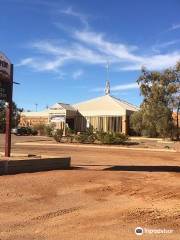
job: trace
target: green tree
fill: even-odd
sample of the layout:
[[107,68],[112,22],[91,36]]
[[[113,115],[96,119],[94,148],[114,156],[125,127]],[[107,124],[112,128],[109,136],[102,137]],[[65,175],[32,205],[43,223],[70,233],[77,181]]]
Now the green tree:
[[134,130],[137,135],[141,135],[143,127],[143,120],[142,122],[143,118],[142,120],[143,117],[142,110],[138,110],[140,111],[134,112],[131,116],[130,121],[130,125],[133,130]]
[[[162,72],[152,71],[148,71],[144,68],[142,69],[142,73],[137,81],[140,87],[141,94],[144,98],[142,103],[140,107],[140,111],[132,115],[131,120],[132,125],[134,129],[139,133],[153,137],[160,136],[164,137],[168,136],[172,136],[173,132],[173,122],[172,115],[173,111],[177,111],[177,117],[179,112],[180,99],[180,62],[173,68],[167,69]],[[177,130],[177,139],[179,136]],[[178,127],[178,121],[177,123],[177,129]]]
[[[0,133],[5,132],[6,120],[6,106],[4,101],[0,101]],[[19,125],[20,116],[20,112],[24,111],[22,110],[24,109],[17,108],[16,104],[13,101],[12,110],[12,128],[17,127],[18,123]]]
[[[176,136],[178,141],[180,137],[180,131],[179,120],[180,104],[180,62],[178,62],[175,69],[174,70],[174,77],[176,78],[177,84],[177,92],[176,90],[172,97],[172,108],[175,110],[176,114]],[[173,89],[173,86],[172,87]]]

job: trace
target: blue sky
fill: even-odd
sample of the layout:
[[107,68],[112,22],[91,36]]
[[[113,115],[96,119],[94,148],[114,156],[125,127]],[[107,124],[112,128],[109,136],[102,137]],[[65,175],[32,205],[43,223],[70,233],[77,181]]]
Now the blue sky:
[[38,110],[42,109],[57,102],[75,103],[99,96],[104,95],[104,90],[106,78],[106,63],[109,62],[110,70],[109,75],[111,86],[111,94],[117,97],[128,101],[138,106],[141,101],[136,81],[140,73],[141,66],[145,66],[151,70],[162,70],[167,67],[173,66],[180,58],[180,0],[153,0],[149,1],[139,0],[134,1],[130,0],[113,0],[109,1],[99,0],[75,0],[57,1],[53,0],[49,1],[43,0],[0,0],[1,15],[0,16],[0,51],[4,52],[11,60],[14,65],[14,80],[21,84],[14,87],[14,99],[18,106],[30,110],[35,110],[35,103],[38,103]]

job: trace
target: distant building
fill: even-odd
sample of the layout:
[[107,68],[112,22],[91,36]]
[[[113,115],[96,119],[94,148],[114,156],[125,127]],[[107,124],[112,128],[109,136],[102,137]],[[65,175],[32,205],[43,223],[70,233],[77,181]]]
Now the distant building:
[[91,126],[97,130],[102,130],[106,132],[110,132],[129,133],[130,125],[129,120],[132,113],[138,110],[137,107],[125,101],[120,100],[110,95],[110,85],[107,80],[105,92],[105,96],[100,97],[76,104],[73,105],[61,103],[57,103],[49,108],[43,111],[39,112],[22,112],[20,120],[20,125],[25,126],[32,126],[38,124],[49,124],[54,123],[57,128],[64,129],[66,125],[70,128],[80,132]]

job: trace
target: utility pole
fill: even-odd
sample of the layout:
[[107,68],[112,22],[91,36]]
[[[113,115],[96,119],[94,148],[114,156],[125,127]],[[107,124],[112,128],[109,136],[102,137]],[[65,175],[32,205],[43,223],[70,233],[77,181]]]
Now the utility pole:
[[37,113],[37,111],[38,103],[35,103],[35,108]]
[[5,144],[5,157],[10,157],[11,151],[11,127],[12,111],[12,99],[13,83],[13,64],[11,64],[10,77],[10,82],[8,84],[7,93],[8,97],[6,107],[6,127]]

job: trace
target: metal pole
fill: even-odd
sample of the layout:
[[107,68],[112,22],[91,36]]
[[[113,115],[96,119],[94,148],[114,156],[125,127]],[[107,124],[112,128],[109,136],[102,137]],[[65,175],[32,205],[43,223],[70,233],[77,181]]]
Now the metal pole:
[[12,99],[13,83],[13,64],[11,64],[11,69],[10,82],[8,84],[7,94],[8,96],[8,104],[6,108],[6,127],[5,144],[5,157],[10,157],[11,151],[11,128],[12,112]]
[[38,105],[39,104],[35,103],[36,109],[36,113],[37,111],[37,109]]

